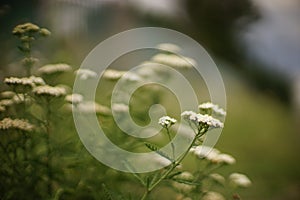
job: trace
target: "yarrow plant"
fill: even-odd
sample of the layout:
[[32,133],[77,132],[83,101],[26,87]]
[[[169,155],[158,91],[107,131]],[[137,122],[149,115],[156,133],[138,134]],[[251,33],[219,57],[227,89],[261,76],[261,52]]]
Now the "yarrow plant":
[[[71,87],[61,84],[60,75],[76,75],[80,80],[87,81],[101,77],[106,85],[105,90],[123,78],[125,85],[147,80],[154,76],[167,80],[171,77],[167,70],[161,68],[162,63],[177,70],[188,70],[193,68],[195,60],[175,54],[180,52],[181,48],[174,44],[166,43],[157,46],[159,53],[153,56],[150,60],[141,63],[147,67],[128,72],[123,70],[109,69],[100,74],[89,69],[78,69],[73,72],[73,68],[70,64],[58,63],[41,65],[33,55],[32,50],[34,43],[47,36],[51,35],[50,31],[31,23],[25,23],[15,27],[12,33],[16,36],[19,42],[18,48],[23,55],[22,64],[25,76],[19,77],[11,76],[4,78],[5,90],[0,93],[0,199],[134,199],[159,199],[157,192],[169,188],[170,198],[179,200],[198,199],[208,200],[241,199],[237,193],[240,188],[245,188],[251,186],[251,181],[246,175],[235,172],[226,177],[218,173],[219,169],[236,163],[236,159],[232,156],[210,147],[204,146],[203,142],[206,136],[214,129],[224,128],[223,118],[227,112],[217,105],[210,102],[206,102],[199,105],[199,111],[185,111],[181,113],[181,117],[161,116],[158,120],[158,124],[162,128],[158,140],[145,139],[137,140],[124,134],[117,126],[113,117],[113,113],[123,114],[130,111],[137,122],[145,125],[149,117],[142,108],[144,103],[153,104],[160,103],[164,98],[162,88],[156,85],[147,85],[144,90],[131,98],[133,106],[127,102],[118,102],[98,103],[85,97],[79,93],[71,93]],[[96,114],[101,125],[107,132],[108,137],[125,149],[136,150],[137,152],[150,151],[156,152],[157,157],[150,161],[162,167],[157,171],[141,174],[134,173],[130,174],[119,173],[98,163],[84,150],[76,134],[71,112],[86,114],[87,124],[90,114]],[[179,123],[184,124],[192,134],[191,142],[181,155],[177,155],[179,147],[172,141]],[[169,142],[171,151],[165,152],[161,147],[163,142]],[[112,94],[101,93],[101,98],[111,97]],[[127,91],[118,91],[120,96],[128,95]],[[138,192],[128,192],[128,188],[133,190]],[[194,165],[193,170],[188,166]]]

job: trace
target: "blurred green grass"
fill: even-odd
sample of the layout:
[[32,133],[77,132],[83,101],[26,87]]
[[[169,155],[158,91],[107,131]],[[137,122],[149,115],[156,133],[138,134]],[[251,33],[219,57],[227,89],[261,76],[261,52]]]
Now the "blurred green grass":
[[230,171],[238,171],[248,174],[253,182],[253,186],[243,191],[243,199],[300,199],[300,158],[298,153],[300,149],[298,142],[299,136],[296,130],[296,125],[292,109],[275,98],[270,94],[264,94],[253,89],[244,81],[238,77],[238,75],[231,71],[224,71],[224,78],[227,95],[227,116],[224,129],[216,147],[221,150],[231,154],[237,158],[237,162],[234,166],[230,167]]

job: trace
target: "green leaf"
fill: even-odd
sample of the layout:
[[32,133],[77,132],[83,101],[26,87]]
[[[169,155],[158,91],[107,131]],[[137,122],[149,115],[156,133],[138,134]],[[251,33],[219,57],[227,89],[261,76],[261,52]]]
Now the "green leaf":
[[155,145],[151,143],[145,143],[145,146],[151,150],[155,152],[161,156],[171,161],[172,162],[174,162],[174,160],[167,154],[166,153],[159,150],[159,149],[160,148]]
[[176,182],[185,184],[190,185],[195,185],[200,186],[201,184],[202,183],[187,180],[180,179],[176,178],[172,178],[173,181],[177,181]]

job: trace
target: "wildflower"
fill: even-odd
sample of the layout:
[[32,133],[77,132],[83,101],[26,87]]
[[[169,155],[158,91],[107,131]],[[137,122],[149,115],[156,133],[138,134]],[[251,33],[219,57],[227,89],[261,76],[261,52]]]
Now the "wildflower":
[[169,128],[170,127],[177,122],[177,120],[168,116],[164,116],[160,118],[158,123],[163,127],[165,128]]
[[74,72],[81,80],[86,80],[90,78],[94,78],[97,77],[97,73],[91,70],[87,69],[79,69]]
[[172,162],[168,159],[159,155],[158,155],[154,157],[151,162],[152,162],[160,167],[169,166]]
[[10,91],[5,91],[0,93],[0,97],[4,99],[8,99],[12,98],[15,94],[14,92]]
[[41,74],[48,74],[46,75],[58,73],[67,72],[72,70],[72,67],[70,65],[62,63],[58,63],[60,64],[49,64],[42,67],[38,69],[38,73]]
[[136,82],[141,80],[141,77],[135,73],[131,72],[126,72],[128,73],[125,73],[123,77],[124,77],[125,80],[133,82]]
[[83,101],[83,96],[79,94],[73,93],[75,94],[67,95],[65,98],[65,100],[68,102],[76,105]]
[[193,59],[186,57],[182,57],[172,54],[156,54],[152,59],[152,61],[166,65],[168,65],[168,66],[180,69],[186,69],[193,68],[194,65],[196,65],[196,63]]
[[223,185],[224,183],[225,185],[225,178],[221,175],[217,173],[213,173],[208,176],[216,182]]
[[42,28],[39,30],[39,34],[42,36],[46,37],[50,35],[51,35],[51,33],[48,29],[44,28]]
[[0,121],[0,130],[8,130],[13,129],[25,131],[29,132],[33,131],[34,127],[35,126],[31,124],[26,120],[22,119],[18,119],[4,118],[4,119]]
[[219,193],[212,191],[210,191],[206,193],[205,194],[202,198],[202,200],[225,200],[224,196]]
[[247,187],[251,186],[252,183],[251,182],[247,176],[243,174],[237,173],[232,173],[229,177],[229,181],[230,179],[231,183],[239,187]]
[[34,63],[38,62],[38,59],[31,57],[26,57],[22,59],[22,64],[25,66],[33,66]]
[[173,53],[178,53],[181,49],[180,47],[174,44],[170,43],[162,43],[158,45],[157,44],[157,48],[161,50],[166,51]]
[[112,109],[113,111],[122,113],[123,112],[128,112],[129,110],[129,106],[125,104],[121,103],[116,103],[112,105]]
[[182,173],[174,177],[174,180],[176,180],[172,183],[173,187],[177,189],[177,190],[186,194],[189,193],[197,187],[194,185],[188,184],[188,183],[193,181],[194,180],[194,176],[189,172],[185,171],[187,172],[182,172]]
[[193,122],[197,127],[203,125],[208,125],[209,127],[216,128],[223,128],[223,123],[217,119],[216,119],[211,116],[207,115],[197,114],[192,111],[184,111],[181,115],[185,120]]
[[54,87],[47,85],[43,85],[45,86],[39,86],[33,89],[33,93],[38,96],[47,96],[60,97],[65,95],[66,93],[66,92],[65,88],[59,87]]
[[29,103],[30,101],[30,99],[29,98],[25,98],[27,97],[23,94],[15,94],[12,98],[13,103],[18,104],[25,102]]
[[2,99],[4,100],[0,100],[0,106],[5,107],[11,106],[14,102],[10,99]]
[[121,78],[125,73],[125,71],[121,71],[112,69],[108,69],[106,70],[105,70],[102,76],[104,78],[107,80],[115,81]]
[[38,32],[40,28],[36,25],[31,23],[26,23],[18,25],[13,29],[12,33],[17,36],[20,36],[24,34],[25,33],[32,32],[30,33]]
[[4,112],[6,110],[4,106],[0,105],[0,112]]
[[26,92],[33,88],[34,87],[40,85],[44,85],[45,83],[43,79],[39,77],[31,76],[30,77],[26,77],[20,78],[15,77],[5,78],[3,82],[10,86],[14,88],[17,92]]
[[88,114],[90,113],[94,113],[104,115],[111,115],[111,110],[107,107],[103,105],[101,105],[95,102],[91,101],[82,101],[74,107],[72,106],[73,111],[78,111],[82,113]]
[[231,165],[236,163],[236,162],[235,158],[228,154],[221,154],[217,155],[214,159],[213,157],[212,162],[216,163],[220,163],[221,165],[221,163]]
[[197,157],[201,159],[205,159],[210,161],[214,161],[220,153],[220,151],[214,148],[213,148],[206,146],[201,145],[199,146],[193,147],[190,149],[190,153],[192,153],[197,156]]
[[226,115],[226,112],[221,108],[218,107],[220,106],[210,103],[212,102],[205,102],[207,103],[200,104],[198,108],[200,109],[200,111],[204,112],[206,114],[211,114],[212,112],[219,115],[224,116]]

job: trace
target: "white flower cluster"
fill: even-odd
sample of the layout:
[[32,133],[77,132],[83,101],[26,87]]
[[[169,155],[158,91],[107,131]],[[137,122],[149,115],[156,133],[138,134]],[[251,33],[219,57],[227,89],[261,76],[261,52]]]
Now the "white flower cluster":
[[38,73],[41,74],[46,74],[48,75],[58,73],[67,72],[72,70],[72,67],[70,65],[62,63],[58,63],[60,64],[49,64],[42,67],[38,69]]
[[201,110],[199,111],[202,111],[206,113],[208,112],[209,113],[213,112],[213,113],[223,116],[227,115],[226,114],[226,112],[221,108],[217,105],[214,104],[210,102],[205,102],[207,103],[200,104],[198,108]]
[[82,68],[79,69],[74,72],[79,78],[79,79],[83,80],[87,80],[88,79],[97,77],[97,73],[91,70],[87,69],[80,69]]
[[71,103],[76,105],[82,102],[83,100],[83,96],[79,94],[74,94],[76,93],[69,95],[68,94],[65,98],[65,100],[69,103]]
[[153,57],[152,56],[152,61],[166,65],[172,67],[180,69],[187,69],[192,68],[196,65],[196,61],[191,58],[185,57],[181,57],[174,54],[158,54]]
[[205,146],[197,146],[190,149],[190,152],[197,156],[197,157],[201,159],[205,159],[213,163],[220,164],[235,164],[236,160],[232,156],[228,154],[220,153],[220,151],[214,148],[212,148]]
[[231,183],[239,187],[247,187],[251,186],[252,182],[250,180],[246,175],[239,173],[233,173],[229,176],[229,181],[230,179]]
[[47,85],[43,85],[45,86],[40,86],[36,87],[33,89],[33,93],[38,96],[47,96],[60,97],[66,95],[66,92],[65,88],[61,87],[54,87]]
[[213,116],[207,115],[208,114],[203,115],[199,113],[198,114],[192,111],[184,111],[181,115],[185,120],[193,122],[197,126],[199,126],[203,124],[210,126],[208,127],[217,128],[223,128],[224,124],[219,120],[212,117]]
[[83,101],[81,102],[75,106],[72,105],[72,110],[75,111],[80,112],[86,114],[94,113],[104,115],[111,115],[111,110],[107,107],[103,105],[101,105],[95,102],[91,101]]
[[212,191],[210,191],[206,193],[205,194],[202,198],[202,200],[225,200],[225,197],[219,193]]
[[168,128],[177,122],[177,120],[168,116],[164,116],[160,118],[158,123],[163,127],[166,128]]
[[26,77],[20,78],[15,77],[5,78],[3,82],[10,86],[27,86],[31,88],[41,85],[45,85],[45,83],[43,79],[39,77],[31,76],[30,77]]
[[[177,189],[179,191],[186,194],[189,193],[197,187],[194,185],[187,184],[174,181],[172,185],[173,185],[173,187]],[[194,179],[194,177],[190,172],[186,171],[174,177],[175,181],[177,179],[179,181],[185,181],[192,182]]]
[[111,106],[113,111],[116,112],[121,113],[128,112],[129,110],[129,105],[128,105],[121,103],[116,103]]
[[121,71],[112,69],[108,69],[106,70],[105,70],[103,74],[103,78],[108,80],[115,81],[121,78],[125,73],[125,71]]
[[225,185],[225,178],[221,175],[217,173],[213,173],[209,175],[209,177],[218,183],[223,185],[224,183]]
[[5,118],[0,121],[0,130],[4,130],[15,129],[29,132],[34,130],[34,125],[30,124],[27,120],[19,119],[18,119]]
[[178,46],[174,44],[170,43],[162,43],[158,45],[157,44],[157,48],[161,50],[166,51],[173,53],[177,53],[180,52],[181,48]]

